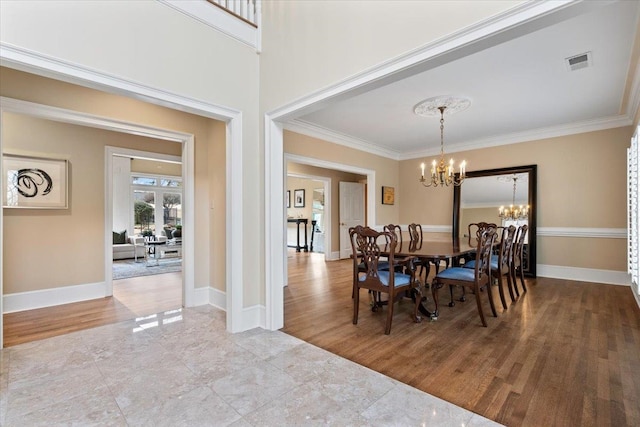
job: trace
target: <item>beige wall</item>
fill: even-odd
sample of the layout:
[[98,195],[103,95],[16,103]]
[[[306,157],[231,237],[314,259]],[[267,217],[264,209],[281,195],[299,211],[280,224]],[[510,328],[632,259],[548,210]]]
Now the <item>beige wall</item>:
[[376,178],[375,201],[375,216],[377,224],[386,224],[398,222],[401,199],[396,190],[396,198],[395,205],[381,205],[381,186],[399,187],[399,162],[389,159],[311,137],[293,132],[284,131],[284,152],[310,158],[319,159],[332,162],[337,164],[367,169],[375,171]]
[[[626,152],[633,130],[632,126],[614,129],[457,153],[456,158],[467,159],[469,171],[533,164],[538,164],[537,227],[626,228]],[[616,239],[543,237],[538,236],[537,264],[626,271],[626,239]],[[401,161],[400,176],[400,190],[403,202],[400,217],[401,223],[418,222],[423,224],[452,225],[452,188],[423,188],[418,181],[419,165],[423,159]]]
[[[195,236],[195,287],[213,286],[225,290],[225,247],[224,240],[225,220],[225,123],[152,105],[131,99],[40,77],[5,68],[0,68],[0,95],[8,97],[60,107],[187,133],[195,135]],[[160,145],[149,143],[147,138],[129,136],[115,132],[101,131],[74,126],[72,134],[76,132],[84,136],[82,140],[87,147],[97,151],[91,155],[91,161],[99,163],[99,169],[85,169],[82,165],[87,164],[83,158],[73,160],[71,183],[89,188],[100,200],[99,216],[91,215],[95,231],[104,227],[103,206],[104,202],[103,181],[104,145],[120,146],[142,150],[151,150],[161,145],[169,144],[173,149],[172,154],[181,155],[180,144],[161,141]],[[5,245],[4,260],[5,293],[17,292],[83,283],[91,283],[104,280],[103,268],[95,269],[94,260],[85,265],[93,271],[85,273],[68,269],[60,270],[58,276],[49,271],[46,282],[36,278],[28,280],[28,288],[24,287],[25,280],[9,282],[18,274],[6,270],[11,268],[10,249]],[[7,134],[12,124],[10,119],[3,129],[3,142],[7,146],[24,150],[36,141],[50,141],[45,152],[58,152],[61,156],[81,155],[68,146],[65,137],[53,143],[50,138],[38,138],[26,139],[30,132],[18,132],[21,138],[20,142]],[[84,237],[88,232],[85,227],[80,233],[72,233],[72,238],[93,246],[82,255],[87,257],[91,253],[103,257],[103,230],[89,239]],[[8,214],[11,209],[5,209],[4,232],[10,233],[13,212]],[[72,197],[70,212],[75,213],[85,197]],[[65,262],[59,265],[77,264],[73,256],[66,257],[64,250],[55,256],[64,256]],[[34,217],[32,222],[48,222],[39,213],[20,214]],[[212,229],[217,231],[215,239],[211,240]],[[3,233],[5,241],[15,241]],[[99,136],[87,135],[92,130]],[[47,232],[39,238],[52,236]],[[216,207],[210,216],[210,206]],[[28,151],[43,149],[37,146]]]
[[[632,126],[613,129],[458,153],[454,157],[468,160],[468,170],[481,170],[532,164],[538,165],[537,227],[626,229],[626,152],[633,130]],[[407,224],[416,222],[427,225],[451,226],[452,220],[453,188],[424,188],[419,182],[419,164],[425,159],[414,159],[399,162],[364,153],[324,141],[291,132],[285,132],[285,152],[318,159],[374,169],[379,180],[376,185],[390,185],[396,187],[396,203],[393,214],[387,215],[379,201],[375,201],[378,214],[377,225],[389,223]],[[626,239],[578,238],[538,236],[537,264],[621,271],[626,271]],[[433,234],[430,239],[443,237]]]
[[[331,246],[330,250],[333,252],[340,250],[340,243],[339,208],[340,204],[339,191],[339,184],[341,181],[346,182],[366,182],[366,176],[334,170],[288,162],[287,167],[287,172],[304,175],[329,178],[331,179]],[[305,211],[293,208],[293,190],[296,188],[304,188],[294,186],[298,183],[304,186],[304,181],[312,182],[309,180],[301,180],[297,178],[288,177],[287,182],[287,189],[291,191],[291,204],[292,208],[287,209],[287,216],[297,217],[298,213],[311,217],[311,193],[307,192],[307,196],[309,203],[306,203]]]
[[69,166],[69,210],[4,209],[3,248],[5,255],[3,273],[4,292],[8,294],[81,284],[104,282],[104,146],[108,145],[176,155],[180,153],[180,146],[174,143],[34,118],[27,116],[5,113],[3,117],[3,137],[5,153],[67,159]]

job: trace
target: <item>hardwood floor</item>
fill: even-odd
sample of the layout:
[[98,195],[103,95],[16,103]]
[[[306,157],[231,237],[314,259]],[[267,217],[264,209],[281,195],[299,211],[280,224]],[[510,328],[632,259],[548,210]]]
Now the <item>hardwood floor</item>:
[[4,314],[4,343],[5,347],[64,334],[71,332],[95,327],[153,314],[182,307],[182,272],[168,273],[113,281],[113,297],[92,300],[20,312]]
[[[371,313],[365,291],[361,291],[361,305],[358,325],[352,325],[351,260],[325,263],[322,255],[301,253],[289,258],[289,284],[285,291],[285,323],[284,332],[508,426],[640,426],[640,311],[629,287],[541,278],[527,280],[528,292],[503,312],[495,291],[498,318],[491,317],[486,295],[482,295],[488,327],[482,328],[473,296],[451,308],[446,305],[449,299],[447,290],[441,290],[440,318],[434,322],[413,323],[410,317],[411,301],[401,301],[396,307],[390,336],[383,335],[386,310]],[[430,307],[433,303],[428,290]]]

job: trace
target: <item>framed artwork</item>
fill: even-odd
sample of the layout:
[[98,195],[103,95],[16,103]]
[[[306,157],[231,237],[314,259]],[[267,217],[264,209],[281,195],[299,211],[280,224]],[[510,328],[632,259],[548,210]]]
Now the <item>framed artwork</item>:
[[3,192],[2,199],[3,207],[14,208],[61,209],[68,209],[68,161],[61,159],[53,159],[27,156],[4,154],[2,159],[3,163],[2,176],[2,186]]
[[294,207],[298,208],[301,207],[305,207],[305,190],[303,189],[298,189],[294,190]]
[[286,193],[286,207],[289,208],[290,208],[290,204],[291,200],[290,190],[287,190]]
[[394,205],[394,187],[392,187],[382,186],[382,204],[387,205]]

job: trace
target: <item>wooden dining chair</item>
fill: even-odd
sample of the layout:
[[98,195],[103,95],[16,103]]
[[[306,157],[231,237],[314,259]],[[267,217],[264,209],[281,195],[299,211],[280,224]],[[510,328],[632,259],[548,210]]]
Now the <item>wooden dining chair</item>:
[[518,229],[514,241],[513,258],[513,262],[511,266],[511,274],[513,286],[518,298],[520,294],[517,288],[517,283],[516,278],[519,277],[523,293],[527,291],[524,276],[524,247],[529,226],[527,224],[523,224]]
[[468,242],[469,246],[477,245],[477,237],[485,228],[490,227],[497,228],[497,224],[493,223],[483,222],[476,223],[470,223],[468,226]]
[[[514,241],[516,233],[516,227],[512,225],[508,227],[496,227],[501,233],[501,239],[498,248],[498,254],[491,255],[491,267],[492,275],[497,281],[500,298],[504,311],[507,307],[504,291],[503,277],[507,277],[507,284],[512,302],[515,301],[513,289],[511,272],[512,272]],[[463,265],[466,268],[475,268],[475,259]]]
[[[410,296],[416,301],[413,313],[414,322],[418,322],[422,320],[418,313],[419,305],[422,298],[419,284],[415,279],[412,257],[406,258],[404,272],[380,269],[381,255],[383,250],[388,257],[389,265],[395,265],[395,253],[397,242],[395,233],[387,231],[379,232],[369,227],[357,226],[351,230],[354,251],[353,259],[361,259],[366,267],[364,272],[358,271],[358,266],[354,260],[354,306],[353,325],[358,323],[360,289],[364,288],[374,293],[383,293],[388,295],[388,305],[385,334],[389,335],[391,328],[394,303],[404,296]],[[372,308],[377,308],[375,304]]]
[[[445,268],[449,267],[450,259],[446,258],[435,257],[430,259],[421,259],[417,260],[416,267],[421,267],[417,273],[417,277],[422,277],[422,273],[425,272],[424,279],[425,286],[429,286],[428,282],[427,280],[431,270],[431,264],[433,264],[435,268],[435,273],[438,274],[440,268],[441,262],[445,262]],[[422,224],[412,223],[408,225],[409,236],[412,244],[420,247],[423,243],[423,233],[421,225]]]
[[[383,231],[394,234],[396,238],[397,250],[401,249],[403,245],[403,238],[402,229],[400,225],[392,224],[388,224],[383,226]],[[404,262],[407,257],[395,257],[395,270],[401,272],[403,268]],[[382,269],[388,269],[389,267],[383,264]],[[388,239],[386,243],[389,243]],[[416,262],[416,260],[413,261]]]
[[[421,248],[423,243],[423,233],[421,225],[422,224],[412,223],[408,225],[408,232],[410,240],[410,250],[415,250]],[[416,270],[419,266],[419,271],[416,271],[416,275],[419,279],[421,277],[423,272],[426,270],[424,282],[426,284],[427,279],[429,272],[429,264],[427,261],[417,258],[416,258],[415,262]]]
[[461,267],[452,267],[445,270],[436,275],[432,285],[432,292],[435,304],[435,317],[437,317],[439,312],[438,295],[438,290],[447,284],[449,286],[451,299],[449,305],[451,308],[455,305],[453,298],[453,286],[457,285],[470,288],[475,295],[479,314],[484,327],[488,326],[483,312],[480,294],[482,289],[486,288],[493,315],[497,317],[491,289],[491,282],[492,278],[491,267],[491,258],[493,246],[496,238],[497,232],[495,227],[487,227],[477,231],[477,245],[475,261],[475,265],[473,269]]

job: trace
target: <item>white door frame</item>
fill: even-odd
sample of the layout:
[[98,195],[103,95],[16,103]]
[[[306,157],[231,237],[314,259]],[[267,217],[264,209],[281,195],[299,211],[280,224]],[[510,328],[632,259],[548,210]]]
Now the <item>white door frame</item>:
[[[368,225],[372,226],[376,224],[375,195],[375,190],[376,174],[375,170],[324,160],[286,153],[284,153],[285,164],[290,161],[290,162],[312,166],[327,169],[362,175],[366,176],[367,180],[367,209],[366,216]],[[331,255],[329,260],[340,259]],[[286,236],[286,220],[284,227]],[[286,261],[286,249],[284,255]],[[330,225],[326,227],[329,229]],[[286,166],[285,171],[286,174]]]
[[[113,155],[119,155],[134,158],[140,158],[176,162],[182,162],[182,157],[110,146],[105,146],[105,262],[105,296],[113,296],[113,260],[111,240],[111,233],[113,229]],[[189,306],[198,305],[195,296],[195,286],[193,278],[194,262],[193,256],[195,249],[193,240],[195,235],[193,231],[194,225],[194,216],[193,211],[195,195],[194,194],[193,175],[186,171],[194,169],[185,168],[183,164],[182,171],[183,222],[185,233],[182,242],[183,251],[182,286],[182,306]],[[194,151],[194,136],[190,134],[175,133],[176,142],[181,143],[184,157],[184,151]],[[191,229],[191,233],[186,232]]]
[[331,211],[332,207],[331,200],[331,178],[320,176],[304,174],[292,173],[287,172],[287,176],[290,177],[319,181],[323,183],[324,193],[325,197],[324,212],[325,242],[325,246],[324,250],[325,260],[331,260],[331,253],[330,248],[331,238],[330,234],[331,226]]
[[[284,124],[305,114],[317,110],[328,103],[350,98],[354,94],[382,86],[436,66],[461,58],[554,23],[599,7],[595,2],[580,2],[564,0],[555,2],[526,2],[495,16],[392,59],[329,87],[310,94],[288,104],[265,113],[264,117],[265,159],[265,253],[270,255],[269,262],[265,262],[266,325],[267,329],[281,329],[284,325],[283,283],[286,279],[286,254],[283,250],[285,225],[279,221],[284,218],[284,182],[286,171],[284,164],[283,129]],[[377,225],[372,221],[370,226]]]
[[[242,186],[243,176],[243,152],[242,133],[243,123],[242,112],[236,109],[210,103],[147,86],[73,63],[64,61],[5,43],[0,43],[0,65],[58,80],[61,80],[102,91],[106,91],[168,108],[222,121],[226,123],[226,225],[227,235],[235,237],[226,239],[226,327],[229,332],[239,332],[256,326],[255,322],[243,314],[243,288],[244,284],[243,245],[243,225],[244,219]],[[3,345],[3,305],[0,297],[0,349]],[[194,164],[193,150],[183,152],[183,164]],[[2,245],[0,245],[0,296],[3,295],[2,265],[3,261]],[[2,122],[2,112],[5,106],[0,103],[0,127]],[[0,208],[0,230],[3,226],[3,214]],[[187,306],[195,302],[184,300]],[[0,154],[2,151],[2,141],[0,137]],[[0,175],[3,168],[0,161]],[[193,174],[193,168],[188,173]]]

